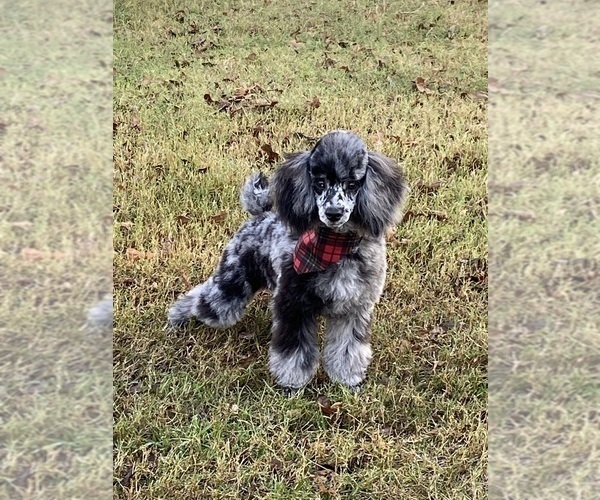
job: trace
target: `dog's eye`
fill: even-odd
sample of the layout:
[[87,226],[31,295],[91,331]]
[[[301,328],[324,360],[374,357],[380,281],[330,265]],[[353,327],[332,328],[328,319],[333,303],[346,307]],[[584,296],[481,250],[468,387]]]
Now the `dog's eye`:
[[355,181],[349,181],[348,183],[347,181],[346,187],[348,190],[353,191],[358,190],[359,186],[359,183]]
[[314,185],[316,189],[322,190],[325,189],[326,185],[326,184],[325,180],[319,179],[318,179],[314,181]]

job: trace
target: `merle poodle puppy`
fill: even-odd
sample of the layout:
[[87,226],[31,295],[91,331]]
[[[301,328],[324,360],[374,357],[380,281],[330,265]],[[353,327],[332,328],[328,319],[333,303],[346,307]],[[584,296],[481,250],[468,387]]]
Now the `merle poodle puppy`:
[[178,299],[169,310],[168,319],[173,326],[182,326],[193,316],[212,327],[223,328],[230,327],[241,319],[252,296],[260,289],[267,288],[273,291],[271,308],[274,316],[268,366],[277,383],[284,388],[297,389],[308,383],[316,372],[319,360],[317,332],[319,315],[326,318],[326,335],[322,361],[329,378],[356,390],[363,380],[372,356],[369,330],[374,308],[383,290],[386,271],[385,232],[400,220],[400,208],[408,191],[402,171],[393,160],[375,152],[368,151],[363,141],[351,132],[335,131],[323,136],[310,151],[290,155],[275,172],[270,183],[262,173],[251,176],[242,190],[242,204],[254,217],[243,225],[225,249],[218,268],[209,279]]

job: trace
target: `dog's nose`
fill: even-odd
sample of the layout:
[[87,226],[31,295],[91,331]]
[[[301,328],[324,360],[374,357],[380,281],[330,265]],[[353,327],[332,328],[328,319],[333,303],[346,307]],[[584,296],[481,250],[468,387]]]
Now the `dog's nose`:
[[342,217],[343,213],[343,209],[336,207],[328,207],[325,211],[325,215],[330,221],[335,222],[339,221]]

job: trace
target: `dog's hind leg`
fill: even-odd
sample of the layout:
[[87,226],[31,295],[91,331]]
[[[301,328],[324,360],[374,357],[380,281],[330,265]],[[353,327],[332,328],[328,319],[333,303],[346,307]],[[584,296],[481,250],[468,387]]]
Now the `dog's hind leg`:
[[218,268],[214,274],[205,282],[197,286],[176,301],[167,313],[170,324],[176,327],[184,326],[193,316],[209,326],[217,328],[226,328],[235,324],[243,317],[247,305],[257,290],[266,287],[266,280],[260,267],[256,261],[257,256],[252,248],[245,252],[239,252],[234,240],[225,250]]

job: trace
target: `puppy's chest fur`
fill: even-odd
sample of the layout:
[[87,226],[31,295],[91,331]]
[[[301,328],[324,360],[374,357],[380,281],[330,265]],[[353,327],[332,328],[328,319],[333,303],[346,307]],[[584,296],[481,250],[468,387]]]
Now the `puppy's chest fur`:
[[313,284],[315,293],[322,299],[325,305],[325,313],[334,315],[351,313],[351,312],[377,302],[382,291],[385,279],[385,247],[383,242],[370,242],[361,244],[356,255],[345,258],[339,263],[316,275]]
[[[377,240],[362,240],[355,254],[344,258],[338,263],[323,271],[316,273],[309,283],[312,292],[323,301],[326,313],[337,315],[346,314],[367,305],[376,303],[383,289],[386,268],[385,249],[385,242],[382,238]],[[254,253],[257,264],[264,262],[260,267],[265,274],[269,289],[275,289],[279,284],[284,267],[291,269],[292,255],[297,239],[292,237],[282,221],[274,212],[252,219],[242,231],[233,239],[232,250],[234,255],[244,254],[243,249]]]

